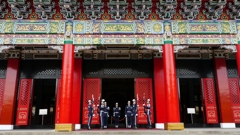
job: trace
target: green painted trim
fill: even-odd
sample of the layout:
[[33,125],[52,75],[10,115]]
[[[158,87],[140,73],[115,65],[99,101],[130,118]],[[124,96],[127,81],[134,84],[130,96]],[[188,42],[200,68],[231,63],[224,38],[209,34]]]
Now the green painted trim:
[[73,40],[66,40],[65,39],[64,44],[73,44]]
[[238,44],[240,44],[240,40],[239,39]]
[[164,44],[173,44],[173,41],[171,40],[166,40],[165,39]]

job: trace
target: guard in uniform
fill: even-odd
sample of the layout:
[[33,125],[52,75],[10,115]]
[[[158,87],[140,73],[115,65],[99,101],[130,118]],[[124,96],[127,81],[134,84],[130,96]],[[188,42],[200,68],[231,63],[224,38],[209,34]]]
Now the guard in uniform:
[[104,119],[104,128],[107,128],[108,121],[109,113],[110,108],[107,106],[107,102],[104,102],[104,117],[103,115]]
[[118,102],[117,104],[116,102],[115,107],[113,107],[113,115],[115,123],[115,128],[118,128],[119,122],[120,113],[121,109],[118,105]]
[[145,104],[147,105],[143,104],[145,111],[145,112],[147,116],[148,127],[146,128],[152,128],[151,120],[150,117],[151,115],[150,106],[151,108],[150,103],[150,99],[147,99],[147,104]]
[[104,104],[105,100],[103,99],[102,98],[101,104],[102,105],[98,106],[100,116],[100,120],[101,124],[100,122],[101,126],[100,124],[101,128],[99,129],[103,129],[104,123],[104,111],[105,107]]
[[138,107],[136,103],[136,100],[135,99],[131,100],[133,101],[132,108],[132,113],[133,117],[132,115],[133,119],[133,124],[132,122],[133,127],[131,128],[137,129],[136,122],[137,124],[136,120],[137,122],[138,111]]
[[125,116],[127,120],[127,128],[131,128],[132,121],[131,118],[133,116],[132,113],[132,108],[131,103],[132,102],[128,101],[128,104],[125,108]]
[[88,125],[88,129],[89,131],[91,129],[90,125],[91,126],[92,117],[94,116],[94,109],[92,105],[92,101],[90,100],[88,100],[88,123],[87,127]]

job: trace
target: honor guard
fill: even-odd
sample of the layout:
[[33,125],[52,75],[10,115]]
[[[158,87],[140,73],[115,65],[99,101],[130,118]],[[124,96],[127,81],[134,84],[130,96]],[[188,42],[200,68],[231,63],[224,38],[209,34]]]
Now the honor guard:
[[151,116],[150,107],[150,99],[147,99],[147,104],[145,104],[147,105],[143,104],[145,111],[145,112],[147,116],[148,127],[146,128],[152,128],[150,117]]
[[132,111],[133,123],[132,122],[133,127],[131,128],[137,129],[136,123],[138,114],[138,107],[136,103],[136,100],[135,99],[131,100],[133,101],[132,107]]
[[127,123],[126,122],[127,126],[126,124],[127,128],[131,128],[131,123],[132,125],[131,121],[132,123],[131,119],[132,115],[132,108],[131,103],[132,102],[128,101],[128,104],[125,108],[125,115]]
[[118,105],[118,103],[116,103],[114,108],[113,109],[113,115],[115,123],[115,128],[118,128],[119,122],[120,113],[121,109]]
[[101,123],[101,128],[99,129],[103,129],[104,123],[104,117],[103,119],[104,115],[104,111],[105,107],[104,104],[105,100],[103,99],[102,98],[101,104],[99,107],[98,105],[100,117],[100,123],[101,121],[100,125]]
[[90,126],[91,124],[92,118],[94,115],[94,109],[92,105],[92,101],[90,100],[88,100],[88,130],[92,129],[91,128]]
[[107,106],[107,102],[104,102],[104,121],[103,119],[104,123],[104,128],[107,128],[108,121],[109,113],[110,108]]

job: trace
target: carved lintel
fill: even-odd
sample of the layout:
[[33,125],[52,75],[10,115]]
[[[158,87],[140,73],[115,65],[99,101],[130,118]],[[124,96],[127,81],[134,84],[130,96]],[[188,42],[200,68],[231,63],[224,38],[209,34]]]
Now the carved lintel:
[[54,49],[59,51],[59,53],[63,53],[63,46],[48,46],[48,48]]
[[93,49],[97,49],[97,47],[95,46],[75,46],[74,52],[79,52],[80,51]]
[[163,52],[162,46],[141,46],[141,49],[147,49],[152,50],[156,50],[161,53]]
[[13,48],[12,49],[16,48],[13,46],[0,46],[0,53],[1,53],[5,50],[9,49]]
[[237,52],[236,47],[235,45],[224,45],[220,46],[220,48],[225,49],[231,50],[234,54],[235,53]]
[[174,53],[178,53],[179,50],[182,50],[189,47],[190,46],[174,46]]

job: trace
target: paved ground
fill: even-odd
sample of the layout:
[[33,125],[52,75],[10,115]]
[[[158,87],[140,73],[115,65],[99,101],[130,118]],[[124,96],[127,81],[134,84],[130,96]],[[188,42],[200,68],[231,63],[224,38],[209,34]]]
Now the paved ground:
[[240,128],[232,129],[209,128],[208,128],[188,128],[182,131],[171,131],[152,129],[151,130],[145,129],[132,130],[128,129],[111,129],[101,130],[97,129],[89,130],[84,129],[76,131],[70,132],[56,132],[53,130],[20,130],[4,131],[0,131],[0,135],[79,135],[115,135],[113,134],[120,135],[240,135]]

